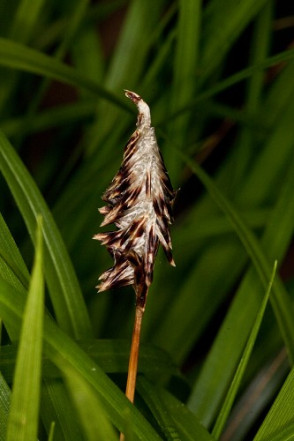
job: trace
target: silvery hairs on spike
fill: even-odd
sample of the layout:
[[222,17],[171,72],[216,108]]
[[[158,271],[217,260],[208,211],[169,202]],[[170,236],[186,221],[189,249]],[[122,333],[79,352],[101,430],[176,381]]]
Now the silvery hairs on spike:
[[152,281],[154,262],[160,242],[170,264],[175,266],[172,254],[172,247],[169,226],[172,222],[172,207],[175,196],[161,155],[158,147],[154,129],[151,125],[150,109],[139,95],[125,89],[125,95],[134,102],[138,109],[137,127],[125,147],[122,164],[102,198],[108,204],[98,210],[105,216],[101,226],[108,225],[114,223],[118,230],[115,231],[100,233],[93,237],[98,240],[107,248],[114,260],[114,266],[103,273],[100,277],[99,292],[107,290],[111,288],[129,285],[134,285],[136,295],[137,305],[144,308],[148,289]]

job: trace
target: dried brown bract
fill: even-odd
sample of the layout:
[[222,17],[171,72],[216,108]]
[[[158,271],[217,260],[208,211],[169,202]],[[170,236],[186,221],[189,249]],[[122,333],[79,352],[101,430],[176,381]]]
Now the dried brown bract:
[[126,90],[124,94],[135,103],[139,111],[136,129],[125,147],[122,165],[102,198],[107,204],[98,211],[105,216],[102,226],[114,223],[118,230],[98,234],[93,237],[100,240],[107,248],[114,260],[114,266],[103,273],[100,277],[99,291],[103,291],[111,288],[129,285],[134,285],[138,303],[144,310],[148,289],[152,281],[154,262],[158,249],[159,244],[161,244],[171,265],[175,265],[172,255],[172,249],[169,227],[172,221],[172,215],[171,211],[175,194],[173,190],[161,155],[159,151],[154,129],[151,125],[150,109],[138,94]]

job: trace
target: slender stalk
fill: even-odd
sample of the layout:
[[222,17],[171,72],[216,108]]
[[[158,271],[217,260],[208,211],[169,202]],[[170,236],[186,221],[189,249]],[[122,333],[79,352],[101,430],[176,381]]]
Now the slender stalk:
[[125,395],[133,404],[134,400],[135,390],[137,373],[138,363],[139,350],[141,329],[142,321],[144,310],[141,306],[136,306],[135,319],[132,337],[132,340],[129,361],[127,382]]
[[[132,336],[132,340],[130,352],[128,369],[128,373],[125,396],[133,403],[134,401],[136,382],[138,367],[139,350],[142,321],[144,313],[144,308],[140,305],[136,305],[135,318],[134,326]],[[122,432],[120,436],[120,441],[124,441],[125,439],[124,435]]]

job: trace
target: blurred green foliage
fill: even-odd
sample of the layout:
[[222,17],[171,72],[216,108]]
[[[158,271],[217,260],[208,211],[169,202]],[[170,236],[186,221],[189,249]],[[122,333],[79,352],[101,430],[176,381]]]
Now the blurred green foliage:
[[[0,354],[0,441],[21,440],[30,436],[41,441],[114,440],[124,430],[128,440],[269,441],[294,439],[293,412],[294,401],[293,388],[294,330],[292,245],[294,221],[294,133],[293,129],[294,89],[293,11],[288,1],[258,0],[183,0],[173,1],[121,0],[89,1],[3,0],[0,4],[0,210],[0,312],[2,336]],[[133,407],[123,395],[134,311],[134,294],[131,288],[97,294],[95,287],[99,275],[112,263],[105,249],[91,239],[103,218],[97,212],[104,191],[121,163],[123,148],[135,126],[136,112],[123,96],[123,88],[138,92],[151,107],[153,122],[172,183],[178,190],[172,234],[176,268],[171,268],[159,251],[144,320],[136,403]],[[275,260],[279,269],[271,285]],[[266,294],[271,290],[269,305],[265,310]]]

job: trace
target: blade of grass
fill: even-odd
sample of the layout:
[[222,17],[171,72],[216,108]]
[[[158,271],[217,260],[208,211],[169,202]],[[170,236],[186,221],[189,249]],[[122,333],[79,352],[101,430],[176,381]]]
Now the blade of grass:
[[26,135],[45,130],[49,128],[72,124],[91,118],[95,112],[96,106],[96,102],[90,101],[81,101],[68,105],[63,105],[42,111],[37,115],[35,115],[29,125],[24,125],[22,117],[18,118],[13,118],[6,120],[1,123],[1,128],[8,138],[9,137],[19,135]]
[[[179,434],[174,423],[172,416],[166,409],[162,402],[158,393],[157,392],[157,387],[155,391],[150,383],[143,378],[145,377],[138,377],[137,389],[145,402],[152,413],[158,424],[167,441],[175,440],[181,439]],[[201,438],[197,437],[197,440],[201,441]]]
[[[44,0],[21,0],[18,5],[16,10],[12,24],[10,29],[9,36],[12,40],[19,41],[25,43],[29,41],[34,28],[37,21],[42,8],[44,4]],[[28,15],[28,9],[31,12]]]
[[[294,91],[289,96],[289,102],[281,115],[279,120],[275,122],[275,128],[268,140],[266,148],[262,150],[259,156],[254,158],[255,166],[250,175],[246,176],[246,184],[238,199],[239,204],[244,205],[250,203],[251,207],[256,207],[265,196],[265,190],[270,191],[266,197],[265,202],[270,203],[274,200],[273,196],[276,196],[281,182],[281,173],[287,170],[288,165],[292,159],[294,137],[289,128],[292,124],[294,107],[293,103]],[[262,180],[269,182],[268,186],[259,185]],[[277,151],[277,145],[281,148]]]
[[34,181],[4,135],[0,131],[0,168],[21,212],[31,237],[34,238],[34,231],[37,215],[41,213],[44,220],[44,227],[43,225],[45,247],[44,251],[45,267],[45,274],[57,318],[61,326],[77,338],[88,337],[91,333],[90,322],[75,273],[61,237],[50,212]]
[[[179,14],[177,28],[175,56],[174,59],[174,74],[171,101],[171,111],[175,112],[178,108],[186,105],[194,94],[196,86],[195,77],[195,73],[197,69],[198,57],[198,47],[200,31],[201,9],[201,1],[189,0],[181,0],[179,3]],[[170,128],[170,137],[174,139],[176,144],[180,143],[181,148],[186,144],[187,140],[183,137],[183,133],[187,133],[187,128],[190,114],[184,114],[174,122]],[[172,151],[168,158],[169,161],[168,168],[175,181],[179,171],[179,165],[175,153]]]
[[55,441],[85,441],[82,435],[83,435],[80,425],[75,414],[74,408],[70,399],[69,398],[67,390],[61,379],[49,379],[43,378],[41,396],[41,406],[40,404],[42,424],[48,434],[53,420],[55,424]]
[[[64,36],[68,25],[67,17],[57,17],[53,22],[48,23],[42,34],[37,36],[38,38],[33,40],[34,47],[44,51],[48,48],[53,47],[60,42]],[[118,10],[122,8],[127,2],[127,0],[112,0],[104,4],[105,3],[100,3],[91,5],[87,10],[86,17],[86,21],[90,26],[95,25],[99,25],[105,20]]]
[[213,439],[207,430],[203,427],[195,416],[189,411],[185,405],[164,389],[147,381],[143,376],[138,378],[138,389],[142,397],[150,409],[166,437],[168,441],[178,440],[193,441],[212,441]]
[[[213,0],[208,4],[203,17],[203,31],[202,35],[203,43],[203,47],[201,59],[201,68],[206,78],[211,73],[223,59],[242,31],[254,18],[257,13],[261,10],[268,0],[241,0],[237,3],[233,0]],[[222,13],[226,10],[226,14]]]
[[[0,441],[6,441],[7,422],[8,420],[9,410],[11,397],[11,393],[10,389],[5,380],[1,372],[0,373]],[[0,355],[1,353],[1,347],[0,349]]]
[[2,277],[17,288],[21,286],[24,288],[28,288],[29,278],[30,278],[29,273],[15,242],[12,237],[8,228],[1,214],[0,215],[0,272]]
[[[166,124],[170,123],[171,120],[181,116],[185,112],[189,111],[196,107],[203,102],[234,85],[250,77],[255,73],[287,61],[291,62],[294,57],[294,49],[289,49],[271,57],[265,58],[265,59],[234,74],[225,79],[220,81],[209,88],[203,92],[199,93],[195,99],[191,99],[189,105],[183,107],[179,109],[174,113],[168,116],[168,119],[166,116],[157,123],[157,126]],[[291,82],[286,83],[291,87]],[[286,97],[289,98],[289,90]]]
[[48,437],[48,441],[54,441],[55,422],[52,422],[50,426],[50,429]]
[[265,419],[257,433],[258,434],[254,437],[254,441],[271,441],[276,440],[287,441],[293,439],[293,425],[294,387],[294,369],[292,369],[287,378],[275,401],[270,410],[267,414]]
[[14,378],[9,417],[7,427],[6,441],[21,441],[34,440],[37,438],[40,392],[41,365],[43,327],[44,293],[43,264],[42,223],[41,217],[37,222],[38,226],[36,242],[36,249],[35,258],[29,290],[24,314]]
[[230,412],[246,368],[261,324],[265,311],[272,287],[276,272],[277,266],[277,262],[275,262],[270,281],[265,295],[248,339],[247,343],[245,347],[240,361],[221,409],[219,413],[215,424],[212,432],[212,436],[217,440],[219,439],[225,425]]
[[125,102],[125,101],[108,91],[101,85],[89,79],[80,73],[75,69],[49,56],[20,44],[10,41],[6,39],[0,38],[0,65],[16,69],[25,71],[61,81],[67,84],[70,84],[79,88],[83,88],[95,95],[109,101],[120,108],[130,113],[132,113],[129,106]]
[[104,74],[105,64],[102,51],[102,47],[97,31],[95,27],[84,27],[79,33],[79,38],[76,39],[75,43],[72,48],[72,54],[75,66],[79,71],[83,72],[87,71],[87,76],[93,80],[98,81],[102,83],[104,78]]
[[[86,12],[86,9],[89,3],[89,0],[78,0],[73,6],[73,11],[69,20],[65,31],[61,42],[55,52],[55,59],[60,60],[63,58],[71,43],[74,38]],[[35,114],[50,82],[49,78],[44,78],[36,94],[32,98],[27,113],[22,121],[24,127],[30,127],[35,117]],[[83,70],[87,72],[87,69]]]
[[[9,33],[9,37],[13,40],[21,42],[24,44],[30,40],[32,32],[33,32],[44,4],[44,0],[21,0],[19,3],[14,16]],[[0,82],[0,113],[1,115],[6,106],[10,97],[12,96],[14,88],[18,85],[18,72],[14,72],[7,76],[6,71],[2,70],[0,74],[2,78]],[[30,12],[28,15],[28,8]]]
[[97,441],[97,439],[104,441],[117,441],[117,434],[107,418],[104,409],[91,386],[86,382],[82,376],[70,367],[65,365],[63,360],[59,367],[62,369],[70,395],[76,408],[78,416],[82,424],[83,430],[86,437],[87,441]]
[[[252,55],[251,56],[250,65],[255,65],[263,61],[268,54],[272,30],[272,17],[273,13],[272,2],[268,2],[259,14],[258,14],[253,33],[250,51]],[[256,144],[256,127],[245,124],[240,133],[240,146],[239,150],[240,154],[238,163],[236,167],[235,180],[235,185],[238,185],[237,179],[242,186],[242,180],[244,180],[252,161],[254,157],[253,149],[249,147]],[[264,79],[265,75],[265,71],[257,71],[252,74],[248,81],[245,108],[248,113],[253,120],[258,120],[261,113],[262,101],[262,94],[265,83]]]

